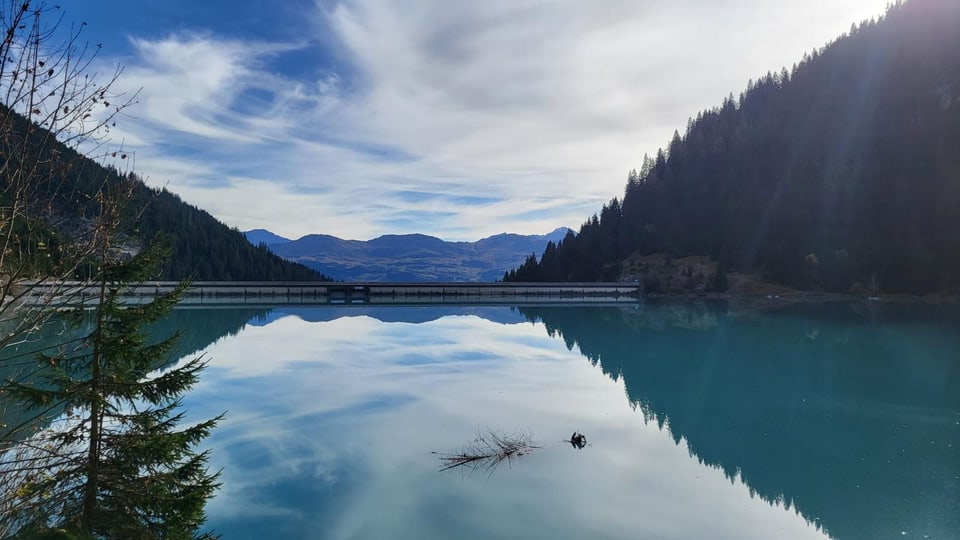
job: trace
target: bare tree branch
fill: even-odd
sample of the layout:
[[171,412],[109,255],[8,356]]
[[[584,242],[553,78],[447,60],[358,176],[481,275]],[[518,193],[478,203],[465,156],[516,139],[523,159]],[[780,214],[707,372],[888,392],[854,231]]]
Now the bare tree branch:
[[511,464],[534,450],[542,447],[535,443],[530,433],[523,431],[519,431],[509,434],[491,430],[486,432],[479,432],[474,440],[463,447],[460,451],[452,453],[445,453],[431,452],[437,455],[442,464],[440,472],[461,467],[468,469],[472,472],[481,471],[491,474],[503,463]]

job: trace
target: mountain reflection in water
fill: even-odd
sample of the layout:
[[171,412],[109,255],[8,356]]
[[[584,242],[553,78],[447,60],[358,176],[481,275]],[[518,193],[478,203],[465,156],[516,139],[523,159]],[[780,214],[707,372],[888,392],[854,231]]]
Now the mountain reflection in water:
[[[960,529],[960,312],[956,306],[845,304],[795,305],[768,312],[734,309],[723,303],[646,303],[624,306],[429,307],[421,308],[279,306],[265,310],[195,309],[177,311],[177,326],[210,332],[190,339],[189,349],[204,349],[212,364],[185,405],[201,418],[209,411],[230,411],[211,439],[214,465],[224,468],[222,493],[210,504],[211,525],[226,538],[285,537],[340,538],[393,536],[426,537],[621,538],[882,538],[953,538]],[[454,449],[483,430],[528,430],[540,442],[564,441],[573,430],[590,434],[590,452],[573,452],[569,446],[549,444],[487,479],[437,473],[436,450]]]

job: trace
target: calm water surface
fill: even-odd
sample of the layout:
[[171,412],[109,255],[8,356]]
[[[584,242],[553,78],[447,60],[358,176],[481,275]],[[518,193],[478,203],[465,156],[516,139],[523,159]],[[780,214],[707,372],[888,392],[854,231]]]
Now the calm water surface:
[[[955,307],[849,304],[794,306],[773,311],[737,310],[722,304],[647,304],[600,307],[288,307],[178,310],[170,324],[191,329],[185,347],[202,349],[212,363],[185,403],[194,417],[228,414],[209,440],[214,467],[222,468],[223,487],[209,506],[210,526],[228,538],[501,538],[802,539],[960,538],[960,311]],[[485,431],[511,432],[527,431],[542,448],[493,470],[440,472],[436,452],[455,452]],[[579,450],[564,442],[576,430],[585,434],[590,445]]]

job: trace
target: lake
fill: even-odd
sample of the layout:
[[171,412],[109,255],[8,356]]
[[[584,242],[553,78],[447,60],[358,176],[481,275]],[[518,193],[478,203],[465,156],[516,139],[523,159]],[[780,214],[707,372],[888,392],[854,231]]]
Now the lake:
[[[746,310],[722,302],[648,302],[617,306],[257,307],[177,310],[168,324],[188,329],[183,351],[202,350],[211,363],[184,403],[193,419],[228,413],[207,442],[224,485],[208,506],[210,527],[228,538],[513,538],[802,539],[960,538],[960,308],[917,304],[835,303]],[[441,471],[443,454],[456,454],[489,434],[527,436],[536,447],[513,460]],[[574,431],[587,437],[583,449],[569,443]]]

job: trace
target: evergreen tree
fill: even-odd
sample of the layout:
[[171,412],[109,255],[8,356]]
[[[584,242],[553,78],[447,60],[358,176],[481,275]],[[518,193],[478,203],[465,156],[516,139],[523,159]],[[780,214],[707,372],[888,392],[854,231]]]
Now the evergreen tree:
[[[0,537],[43,538],[190,538],[203,522],[203,504],[216,488],[216,475],[206,471],[207,454],[192,450],[218,419],[180,428],[179,397],[191,386],[204,364],[198,360],[160,374],[153,373],[171,351],[175,338],[159,341],[147,338],[143,327],[164,317],[183,290],[149,304],[125,307],[120,299],[126,283],[156,276],[161,249],[139,250],[154,233],[134,230],[151,191],[143,185],[135,198],[123,187],[135,178],[96,162],[130,163],[123,151],[84,156],[78,149],[101,146],[119,114],[136,99],[111,90],[121,70],[100,77],[84,71],[96,63],[74,27],[61,26],[61,7],[41,1],[0,1],[0,26],[6,38],[0,44],[0,74],[5,86],[0,101],[0,255],[0,347],[17,342],[55,316],[70,319],[73,333],[63,335],[60,354],[40,355],[33,385],[19,377],[0,388],[3,408],[31,408],[33,422],[4,427],[0,443]],[[65,283],[76,276],[98,282],[99,298],[91,319],[87,310],[66,314],[47,305],[26,306],[20,301],[36,282]],[[48,428],[24,438],[27,426],[49,424]],[[141,250],[141,255],[125,261],[121,253]],[[120,210],[108,200],[129,202]],[[306,279],[317,274],[301,269]]]
[[3,474],[19,474],[23,480],[2,496],[16,499],[14,514],[3,517],[5,527],[39,538],[59,529],[100,538],[195,538],[205,519],[204,506],[218,486],[217,475],[207,469],[208,452],[195,452],[194,447],[207,436],[220,417],[182,428],[183,413],[179,411],[181,397],[195,382],[205,363],[198,358],[159,374],[152,373],[166,362],[178,336],[157,341],[149,339],[144,327],[165,318],[187,286],[184,282],[176,291],[140,305],[124,305],[121,299],[125,285],[155,276],[165,250],[153,246],[126,262],[102,262],[99,283],[99,302],[93,311],[94,321],[83,310],[72,313],[74,324],[86,330],[80,347],[60,354],[40,356],[47,368],[42,385],[9,384],[9,394],[38,409],[48,411],[53,404],[68,412],[65,417],[24,444],[35,451],[17,460]]

